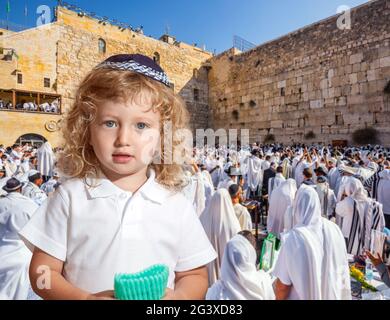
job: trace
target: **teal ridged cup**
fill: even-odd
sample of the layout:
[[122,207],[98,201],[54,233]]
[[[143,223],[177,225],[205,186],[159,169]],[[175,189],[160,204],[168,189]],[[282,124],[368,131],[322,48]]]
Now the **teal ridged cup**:
[[169,269],[167,266],[159,264],[160,265],[155,265],[143,271],[132,274],[118,274],[115,276],[114,283],[115,298],[121,300],[160,300],[164,297],[169,275]]

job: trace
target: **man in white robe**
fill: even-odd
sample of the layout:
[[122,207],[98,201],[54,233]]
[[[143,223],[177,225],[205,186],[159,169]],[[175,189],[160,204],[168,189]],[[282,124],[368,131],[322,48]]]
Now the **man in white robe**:
[[206,300],[274,300],[275,296],[273,290],[270,276],[262,270],[256,270],[256,252],[254,247],[246,238],[241,235],[236,235],[226,245],[222,261],[220,279],[207,291]]
[[372,199],[368,198],[367,194],[360,180],[353,177],[349,177],[345,185],[344,192],[344,199],[336,204],[336,214],[343,218],[340,227],[347,242],[347,247],[348,253],[355,255],[359,255],[363,254],[365,250],[369,250],[371,241],[371,230],[383,231],[385,225],[385,221],[383,213],[382,204]]
[[318,178],[317,176],[316,190],[319,197],[320,202],[321,206],[321,213],[324,218],[330,219],[334,214],[337,200],[333,190],[331,190],[329,186],[328,181],[325,176],[319,176]]
[[230,186],[228,190],[230,195],[236,216],[240,224],[241,229],[243,230],[247,230],[251,231],[252,229],[252,219],[250,213],[249,213],[247,208],[242,205],[241,206],[242,196],[242,189],[239,185],[235,184],[234,184]]
[[364,184],[364,186],[369,193],[372,198],[376,200],[383,205],[383,210],[385,218],[387,228],[390,229],[390,166],[386,161],[385,169],[377,173],[367,180]]
[[293,227],[290,231],[282,235],[282,243],[273,274],[277,279],[275,285],[276,300],[351,300],[349,267],[347,253],[342,234],[338,226],[328,220],[321,217],[321,211],[319,199],[314,188],[303,184],[298,191],[294,202]]
[[256,151],[254,151],[251,156],[247,158],[247,179],[246,179],[248,184],[249,190],[252,194],[257,192],[262,187],[263,181],[263,175],[262,166],[263,160],[256,156]]
[[268,192],[269,198],[272,194],[273,190],[277,188],[286,181],[285,177],[283,175],[283,167],[279,166],[276,170],[276,174],[275,177],[271,177],[268,182]]
[[38,163],[37,169],[41,174],[43,176],[44,182],[48,181],[51,176],[52,178],[54,168],[55,160],[54,152],[53,151],[49,142],[45,142],[37,151],[37,155]]
[[267,224],[267,228],[268,232],[274,234],[279,240],[281,235],[285,230],[285,215],[288,207],[292,205],[297,191],[296,182],[292,179],[288,179],[282,184],[277,188],[275,189],[270,198],[269,203],[268,219]]
[[0,288],[0,295],[6,299],[15,300],[27,300],[32,293],[28,274],[30,261],[32,256],[31,252],[20,238],[18,233],[30,219],[35,211],[38,209],[38,205],[28,198],[21,195],[22,184],[16,179],[13,178],[8,180],[6,185],[2,188],[8,193],[5,197],[0,198]]
[[221,189],[216,191],[209,205],[201,216],[200,220],[212,245],[218,254],[218,258],[207,265],[209,280],[209,286],[213,285],[220,277],[220,273],[221,263],[225,247],[228,241],[236,235],[241,229],[239,222],[235,214],[229,193],[226,189]]
[[28,183],[23,187],[22,194],[27,197],[31,199],[40,206],[45,200],[46,202],[47,197],[46,193],[42,190],[40,188],[43,182],[42,176],[39,172],[35,170],[31,170],[28,174]]

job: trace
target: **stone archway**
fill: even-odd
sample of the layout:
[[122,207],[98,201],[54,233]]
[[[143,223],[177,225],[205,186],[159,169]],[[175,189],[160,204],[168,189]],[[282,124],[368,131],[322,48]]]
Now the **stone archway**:
[[30,134],[26,134],[19,137],[16,141],[17,144],[22,144],[27,142],[33,145],[33,146],[40,147],[43,143],[47,142],[47,139],[39,134],[29,133]]

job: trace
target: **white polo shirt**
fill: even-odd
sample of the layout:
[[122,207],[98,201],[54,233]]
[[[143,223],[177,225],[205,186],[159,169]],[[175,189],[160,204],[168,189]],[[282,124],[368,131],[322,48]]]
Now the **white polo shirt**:
[[64,262],[63,276],[71,283],[81,289],[94,293],[113,289],[115,273],[133,273],[141,271],[155,264],[166,264],[170,270],[168,287],[174,288],[175,272],[184,272],[203,266],[214,260],[217,256],[191,204],[182,193],[174,193],[164,188],[155,181],[155,173],[151,170],[149,179],[136,193],[132,194],[121,189],[104,177],[100,179],[86,179],[87,184],[80,179],[73,179],[66,182],[59,187],[56,193],[45,202],[20,233],[29,247],[35,246],[52,256]]

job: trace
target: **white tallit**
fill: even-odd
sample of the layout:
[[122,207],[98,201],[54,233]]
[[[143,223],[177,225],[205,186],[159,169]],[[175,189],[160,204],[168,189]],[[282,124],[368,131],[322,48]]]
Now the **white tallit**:
[[294,200],[297,189],[295,181],[292,179],[288,179],[275,189],[271,195],[269,203],[268,219],[267,224],[267,228],[268,232],[272,233],[279,238],[281,233],[284,232],[284,224],[285,214],[288,207],[292,205]]
[[38,159],[37,169],[42,175],[47,176],[52,176],[54,167],[55,159],[53,151],[49,142],[45,142],[37,151],[37,161]]
[[237,234],[241,230],[239,222],[235,214],[232,202],[229,194],[226,189],[221,189],[216,191],[209,205],[201,216],[200,220],[212,245],[216,251],[218,255],[217,259],[208,264],[209,282],[210,286],[218,280],[220,276],[220,271],[221,263],[225,247],[228,241]]
[[385,215],[386,214],[390,215],[390,169],[386,169],[380,172],[379,171],[379,175],[380,181],[379,179],[377,195],[378,202],[382,203],[383,207],[383,211]]
[[350,176],[346,181],[344,188],[344,193],[348,196],[336,205],[336,213],[343,218],[341,226],[344,237],[348,239],[347,247],[348,253],[356,255],[364,253],[364,249],[369,249],[371,238],[371,230],[374,229],[379,231],[383,231],[385,223],[381,204],[372,199],[368,198],[367,193],[359,179]]
[[209,289],[206,296],[206,300],[274,300],[275,297],[270,276],[262,270],[256,271],[256,252],[251,243],[244,237],[240,235],[236,235],[227,243],[222,262],[220,279]]
[[338,227],[333,223],[321,217],[320,203],[315,190],[303,184],[298,191],[294,204],[293,223],[293,229],[282,235],[282,246],[273,274],[283,282],[292,286],[298,300],[338,300],[351,299],[348,259],[343,237]]
[[255,192],[259,186],[259,184],[261,188],[262,184],[262,180],[263,178],[262,165],[263,161],[256,157],[256,156],[252,156],[248,158],[247,171],[247,175],[248,185],[251,191]]
[[38,205],[28,198],[23,196],[19,193],[13,192],[0,200],[0,296],[10,300],[26,300],[29,296],[31,290],[28,271],[32,254],[17,234],[21,230],[38,208]]

